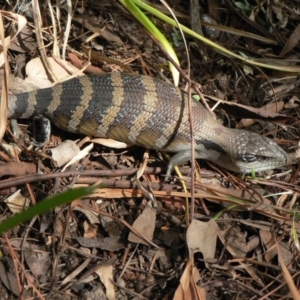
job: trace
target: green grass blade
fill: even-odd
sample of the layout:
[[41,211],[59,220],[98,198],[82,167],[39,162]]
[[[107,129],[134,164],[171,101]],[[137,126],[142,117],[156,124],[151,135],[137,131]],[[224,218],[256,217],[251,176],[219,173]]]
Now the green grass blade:
[[[175,62],[179,65],[179,61],[175,52],[172,46],[169,42],[148,17],[130,0],[119,0],[119,1],[137,20],[149,31],[151,35],[157,39],[162,45],[162,46],[168,54],[172,57]],[[179,80],[179,73],[172,63],[169,62],[169,66],[173,76],[174,83],[177,87]]]
[[[246,63],[260,67],[281,71],[297,73],[300,73],[300,66],[294,65],[288,65],[287,61],[285,65],[281,65],[285,60],[278,60],[278,65],[276,64],[272,65],[258,62],[241,56],[234,53],[204,37],[198,34],[192,30],[187,27],[181,25],[182,31],[191,36],[199,40],[208,46],[212,48],[226,56],[230,57],[235,58]],[[149,12],[158,18],[172,25],[177,28],[178,27],[176,23],[173,19],[169,17],[147,4],[140,0],[130,0],[136,5],[144,10]],[[120,0],[121,3],[124,0]]]
[[63,205],[90,194],[94,191],[96,187],[84,187],[86,188],[71,189],[67,191],[57,195],[48,198],[29,208],[18,214],[16,214],[1,222],[0,225],[0,235],[23,222],[31,219],[35,216],[42,214],[58,206]]

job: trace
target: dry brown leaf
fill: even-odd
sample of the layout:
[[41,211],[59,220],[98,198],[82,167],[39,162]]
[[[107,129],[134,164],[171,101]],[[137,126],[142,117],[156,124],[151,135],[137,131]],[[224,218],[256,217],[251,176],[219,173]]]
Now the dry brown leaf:
[[[281,260],[285,265],[286,266],[290,266],[293,261],[294,257],[289,246],[287,242],[281,241],[280,241],[278,245],[278,246],[280,250],[281,256]],[[280,265],[279,261],[278,264],[279,265]]]
[[[4,262],[0,261],[0,278],[5,287],[14,294],[14,295],[19,296],[20,293],[18,284],[16,276],[11,272],[6,270],[6,268]],[[23,296],[24,298],[24,293]]]
[[113,278],[113,266],[111,265],[107,266],[100,266],[95,272],[99,277],[101,281],[104,285],[106,289],[106,295],[109,300],[115,300],[115,293],[114,286],[112,282]]
[[[25,17],[11,12],[1,11],[1,15],[6,16],[8,19],[13,20],[14,20],[15,24],[14,25],[16,29],[14,36],[9,36],[5,38],[4,39],[4,34],[0,33],[3,38],[1,41],[2,46],[5,46],[5,48],[9,47],[9,46],[14,39],[23,29],[27,23],[27,21]],[[6,61],[4,53],[4,51],[0,53],[0,66],[3,66],[4,62]]]
[[7,55],[7,46],[10,42],[10,37],[9,35],[6,39],[4,36],[4,26],[2,18],[2,15],[0,15],[0,35],[2,52],[0,55],[1,67],[2,67],[4,63],[4,74],[2,82],[2,90],[0,108],[0,139],[1,141],[3,137],[6,129],[7,121],[8,96],[9,76],[9,65]]
[[35,51],[37,47],[37,44],[33,34],[32,28],[26,25],[16,37],[16,39],[12,40],[10,47],[9,45],[9,50],[12,50],[21,53],[29,53]]
[[93,224],[90,224],[86,221],[85,220],[83,224],[84,232],[84,237],[87,238],[96,238],[98,233],[98,229],[99,229],[97,225]]
[[277,121],[284,120],[288,119],[288,117],[275,112],[269,111],[264,107],[262,108],[256,108],[236,103],[230,102],[223,100],[219,99],[209,95],[205,95],[205,97],[214,101],[218,102],[218,107],[224,110],[228,113],[234,116],[237,116],[241,118],[248,118],[259,119],[276,122]]
[[286,281],[291,293],[294,300],[300,300],[300,294],[298,288],[296,287],[292,277],[291,276],[283,261],[281,253],[279,247],[277,248],[279,259],[280,264],[282,271],[282,273]]
[[260,236],[261,240],[266,248],[265,259],[268,263],[277,255],[277,250],[275,246],[276,244],[274,237],[271,232],[261,229],[260,232]]
[[[143,175],[147,166],[149,158],[149,149],[147,149],[144,151],[142,163],[140,164],[139,169],[136,174],[136,182],[138,187],[145,195],[149,200],[153,200],[153,197],[151,192],[147,191],[141,184],[139,180],[142,175]],[[149,192],[151,195],[149,198]]]
[[[91,258],[88,258],[76,268],[69,274],[65,277],[61,283],[61,285],[65,285],[66,284],[72,280],[77,276],[90,264]],[[89,276],[84,279],[84,281],[87,283],[93,280],[94,278],[94,276]],[[87,253],[87,255],[90,255],[90,253]]]
[[[155,227],[156,217],[156,213],[150,205],[153,202],[149,201],[148,204],[141,214],[134,222],[132,226],[133,228],[149,241],[152,241]],[[147,245],[149,244],[146,241],[139,237],[134,233],[130,232],[128,239],[130,242],[137,243],[141,243]]]
[[89,63],[82,60],[76,55],[72,53],[70,53],[69,51],[68,56],[73,65],[77,68],[81,70],[84,69],[84,72],[87,74],[95,74],[102,73],[103,71],[102,69],[96,66],[90,65]]
[[91,144],[87,146],[83,149],[78,152],[62,169],[61,172],[64,172],[66,169],[68,167],[74,163],[78,161],[87,156],[92,149],[94,144],[92,142]]
[[7,205],[12,213],[14,214],[19,213],[25,209],[29,206],[30,200],[29,198],[25,197],[21,194],[21,190],[20,189],[18,190],[4,200],[4,201]]
[[193,220],[189,227],[187,231],[186,238],[187,244],[189,251],[189,256],[192,257],[194,253],[199,252],[203,253],[204,260],[210,258],[214,258],[215,251],[216,247],[217,235],[219,228],[215,221],[211,220],[208,222],[204,222],[196,220]]
[[296,28],[295,28],[293,32],[288,39],[285,44],[279,55],[279,56],[283,56],[289,52],[293,49],[298,45],[299,45],[300,37],[300,24],[298,24]]
[[125,142],[120,142],[112,139],[102,138],[95,138],[90,141],[94,143],[95,143],[112,148],[120,149],[129,148],[127,147],[132,147],[132,145],[124,143]]
[[14,162],[9,162],[2,165],[0,165],[0,177],[7,176],[25,176],[30,174],[34,174],[37,172],[37,168],[36,164],[32,163]]
[[[265,106],[258,109],[255,108],[256,112],[264,116],[269,117],[267,116],[271,113],[275,114],[283,110],[284,106],[284,101],[279,101],[275,103],[269,103]],[[244,118],[237,124],[236,128],[243,128],[248,127],[252,125],[257,122],[257,119],[253,118],[250,119]]]
[[51,265],[52,261],[50,258],[49,252],[43,251],[34,252],[33,248],[29,246],[25,247],[24,251],[23,251],[26,262],[31,271],[34,276],[38,278],[40,276],[47,274]]
[[[94,193],[93,194],[99,197],[101,197],[107,199],[117,198],[132,197],[142,197],[143,195],[141,192],[136,189],[123,189],[107,188],[103,188],[101,189],[96,189]],[[87,185],[76,185],[76,187],[85,186]]]
[[113,237],[95,238],[75,237],[75,238],[80,245],[87,248],[98,248],[104,250],[112,251],[116,251],[120,249],[124,249],[126,246],[126,240],[118,236],[111,236]]
[[197,284],[201,278],[201,276],[198,270],[194,265],[193,267],[193,259],[189,258],[189,259],[180,280],[180,284],[177,289],[174,295],[173,300],[205,300],[206,298],[206,292],[204,288],[200,288]]
[[66,140],[58,146],[50,149],[49,151],[51,152],[53,161],[56,167],[60,167],[64,165],[77,155],[80,151],[79,147],[77,145],[74,141],[68,140]]
[[275,239],[273,234],[271,232],[264,230],[260,229],[260,236],[261,240],[264,244],[267,250],[265,254],[265,258],[268,263],[278,254],[277,252],[278,246],[279,247],[281,255],[281,260],[284,262],[285,266],[289,266],[291,264],[293,257],[292,253],[289,246],[288,246],[286,242],[282,241],[279,242],[277,247],[276,248],[277,243]]
[[99,216],[98,215],[95,211],[86,209],[82,207],[78,206],[76,206],[72,209],[75,211],[79,211],[84,214],[87,218],[89,220],[90,224],[100,224]]
[[[48,81],[48,85],[52,85],[52,83],[48,78],[45,68],[40,58],[39,57],[32,59],[26,66],[26,73],[27,77],[31,77],[35,78],[36,80],[41,79],[41,83],[43,80]],[[66,78],[70,75],[69,74],[61,65],[56,62],[54,58],[50,57],[48,57],[49,62],[58,79],[62,79]],[[43,86],[39,86],[40,89]],[[27,78],[25,79],[28,80]]]
[[[249,246],[246,241],[245,236],[241,231],[239,227],[234,223],[229,222],[225,222],[220,225],[221,228],[218,233],[219,238],[224,245],[226,245],[226,248],[232,256],[245,257],[249,250],[253,251],[253,243],[251,249],[249,249]],[[250,275],[260,286],[265,286],[261,280],[254,270],[250,267],[243,264],[243,267]],[[224,219],[232,219],[228,215],[224,214]],[[259,238],[258,241],[259,244]]]

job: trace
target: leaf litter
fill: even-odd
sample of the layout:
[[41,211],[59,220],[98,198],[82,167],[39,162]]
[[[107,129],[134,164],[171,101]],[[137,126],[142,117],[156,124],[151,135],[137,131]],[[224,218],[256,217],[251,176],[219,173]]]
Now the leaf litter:
[[[15,142],[17,146],[2,146],[0,172],[1,176],[0,191],[3,198],[2,219],[19,212],[30,200],[31,204],[68,189],[94,184],[100,187],[89,197],[78,199],[69,206],[59,207],[13,229],[1,239],[0,290],[12,299],[19,297],[26,299],[278,299],[287,296],[298,299],[300,280],[297,270],[299,257],[298,236],[300,231],[298,201],[299,195],[297,166],[291,166],[253,178],[247,177],[241,178],[203,162],[195,184],[194,205],[194,220],[187,220],[185,197],[191,198],[189,181],[190,167],[179,168],[187,180],[187,193],[178,181],[165,182],[158,174],[166,172],[164,160],[153,151],[145,159],[141,148],[136,147],[114,150],[111,141],[93,145],[86,139],[52,128],[51,140],[38,152],[30,147],[27,134],[32,137],[31,125],[23,120],[22,133],[17,141],[8,133],[4,140],[9,143]],[[217,114],[223,115],[231,127],[251,126],[250,130],[269,135],[290,152],[298,148],[299,131],[298,112],[299,81],[288,73],[298,67],[298,46],[296,39],[299,28],[299,8],[296,1],[290,1],[290,9],[267,2],[260,5],[255,1],[249,2],[211,1],[201,5],[201,11],[208,16],[201,17],[208,30],[202,30],[207,37],[257,62],[284,66],[285,72],[259,70],[255,67],[236,63],[219,53],[191,44],[192,76],[201,82],[204,93],[213,98],[223,98]],[[15,10],[8,2],[3,3],[2,21],[12,32],[5,42],[9,50],[9,62],[12,72],[21,78],[9,76],[9,87],[14,92],[46,87],[75,73],[131,71],[158,77],[161,69],[168,75],[165,57],[136,22],[132,21],[117,4],[104,1],[93,3],[87,0],[81,8],[72,2],[74,15],[68,15],[66,5],[58,6],[55,15],[49,1],[49,8],[41,7],[42,15],[36,14],[43,30],[34,30],[30,4],[23,3],[24,12]],[[157,20],[157,25],[176,45],[182,67],[187,67],[180,35],[173,27]],[[174,8],[181,22],[190,22],[187,2],[178,0]],[[68,159],[59,162],[63,155],[57,146],[69,139],[77,150],[73,154],[67,149]],[[69,41],[63,47],[69,62],[59,58],[64,27],[68,31]],[[271,20],[274,32],[267,30],[266,18],[261,18],[267,11]],[[165,11],[159,2],[153,2],[153,8]],[[133,174],[139,169],[140,182],[133,180]],[[58,151],[56,159],[51,158],[48,151]],[[65,27],[69,17],[73,26]],[[45,55],[40,58],[37,45]],[[56,20],[58,10],[62,18]],[[210,59],[204,62],[200,55]],[[79,148],[82,152],[76,157]],[[5,56],[1,54],[2,63]]]

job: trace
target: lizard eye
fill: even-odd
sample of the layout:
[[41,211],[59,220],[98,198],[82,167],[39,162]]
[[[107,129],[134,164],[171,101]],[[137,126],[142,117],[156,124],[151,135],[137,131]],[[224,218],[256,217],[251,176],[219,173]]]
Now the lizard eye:
[[244,153],[246,154],[242,154],[238,156],[238,160],[243,161],[241,162],[249,163],[257,161],[265,161],[267,158],[268,157],[255,155],[248,153]]

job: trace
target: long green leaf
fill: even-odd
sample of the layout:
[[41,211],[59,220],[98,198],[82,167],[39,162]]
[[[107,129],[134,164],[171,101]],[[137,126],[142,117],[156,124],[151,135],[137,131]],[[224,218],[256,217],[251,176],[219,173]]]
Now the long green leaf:
[[[162,46],[165,50],[173,59],[179,66],[179,62],[176,54],[172,46],[169,42],[165,37],[153,23],[132,1],[133,0],[119,0],[122,5],[145,27],[145,29],[149,31],[151,35],[157,39],[162,45]],[[175,67],[170,63],[169,62],[169,66],[173,76],[174,84],[177,86],[179,82],[179,73]]]
[[57,195],[48,198],[29,208],[18,214],[16,214],[0,223],[0,235],[25,221],[32,219],[33,217],[44,213],[58,206],[63,205],[90,194],[94,191],[96,187],[88,187],[84,188],[72,189]]
[[[296,65],[288,65],[287,61],[285,66],[281,64],[285,62],[285,60],[274,60],[275,64],[272,65],[264,63],[260,63],[260,62],[245,58],[236,54],[204,37],[198,34],[187,27],[180,24],[183,31],[189,35],[199,40],[208,46],[212,48],[226,56],[235,58],[243,62],[260,67],[281,71],[293,73],[300,73],[300,67]],[[175,21],[169,17],[154,8],[140,0],[130,0],[135,4],[144,10],[149,12],[158,18],[172,25],[177,28],[177,25]],[[118,0],[122,3],[123,0]]]

